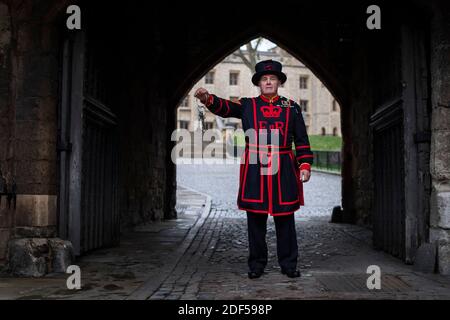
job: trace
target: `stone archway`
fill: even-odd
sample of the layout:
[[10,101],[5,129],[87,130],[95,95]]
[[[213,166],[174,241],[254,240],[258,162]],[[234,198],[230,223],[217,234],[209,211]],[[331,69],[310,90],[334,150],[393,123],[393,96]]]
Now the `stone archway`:
[[[426,214],[421,214],[410,195],[420,191],[410,189],[415,176],[417,154],[404,162],[403,152],[394,153],[395,145],[405,143],[411,148],[416,148],[410,137],[418,129],[414,126],[407,126],[416,115],[409,109],[412,105],[426,113],[426,106],[410,99],[412,91],[402,90],[401,79],[409,79],[414,88],[418,88],[417,80],[406,72],[405,66],[415,60],[426,68],[426,57],[417,52],[414,57],[405,55],[414,46],[426,46],[424,37],[416,39],[414,43],[408,41],[408,34],[416,34],[409,19],[396,20],[395,16],[401,12],[400,8],[392,7],[387,19],[387,29],[374,34],[366,30],[362,19],[355,19],[356,12],[363,9],[363,5],[352,8],[353,12],[344,12],[331,5],[323,10],[319,16],[301,22],[296,26],[287,22],[283,23],[272,22],[269,29],[264,22],[250,23],[244,19],[238,27],[230,26],[226,30],[220,25],[210,27],[209,34],[217,33],[223,36],[214,38],[195,34],[195,29],[189,28],[183,32],[189,40],[187,44],[196,50],[186,52],[190,57],[190,62],[179,66],[174,58],[176,74],[170,73],[169,78],[174,87],[173,107],[187,90],[211,67],[241,44],[256,36],[263,36],[277,43],[296,57],[305,62],[327,86],[341,104],[344,146],[343,151],[343,182],[342,189],[343,221],[370,226],[380,226],[375,229],[377,243],[379,247],[410,262],[414,259],[415,251],[426,236],[426,230],[417,227],[427,222]],[[383,165],[379,157],[375,156],[374,141],[383,138],[376,134],[377,125],[390,119],[397,101],[402,101],[400,109],[405,110],[396,125],[402,128],[398,132],[398,141],[392,143],[386,153],[389,163],[397,163],[388,169],[401,173],[392,180],[377,180],[377,168]],[[227,15],[237,14],[236,9],[231,8],[215,14],[219,20]],[[419,168],[426,176],[427,164],[422,160]],[[422,186],[423,199],[429,199],[429,190]],[[425,129],[429,126],[425,117],[419,126]],[[303,10],[312,14],[314,7],[303,6]],[[380,193],[388,184],[391,191],[387,194]],[[321,25],[316,29],[306,28],[308,24]],[[430,97],[425,95],[421,101],[426,101]],[[313,23],[314,19],[320,20],[321,24]],[[200,21],[196,24],[201,26],[204,21]],[[400,48],[397,43],[404,43]],[[386,210],[391,213],[383,215]],[[418,14],[412,9],[412,14]],[[395,235],[401,235],[399,240]]]
[[[175,127],[175,107],[182,96],[208,69],[240,44],[260,34],[278,43],[306,64],[326,85],[342,106],[343,166],[342,204],[345,221],[372,226],[377,199],[386,200],[375,189],[377,173],[382,169],[374,156],[374,141],[383,135],[383,123],[400,109],[402,130],[399,134],[402,150],[396,158],[401,157],[404,173],[397,176],[405,184],[395,196],[403,201],[405,239],[404,260],[413,263],[418,247],[429,242],[439,249],[439,267],[442,273],[449,273],[448,208],[448,130],[448,63],[448,5],[441,1],[415,1],[413,5],[383,3],[383,29],[370,32],[365,25],[365,10],[370,3],[366,0],[347,8],[332,2],[301,3],[285,8],[287,15],[281,15],[279,19],[267,19],[268,13],[265,7],[256,8],[242,4],[238,6],[229,5],[216,11],[211,10],[197,16],[190,4],[180,4],[176,11],[166,3],[147,4],[137,1],[115,6],[106,6],[102,3],[81,2],[87,18],[86,31],[94,34],[105,78],[109,79],[107,89],[110,109],[117,115],[119,166],[119,186],[117,197],[124,229],[147,221],[174,217],[175,172],[170,160],[171,133]],[[5,68],[7,85],[1,101],[8,101],[8,134],[15,132],[14,161],[19,196],[17,213],[7,212],[14,223],[3,229],[23,237],[34,235],[49,237],[55,234],[55,215],[58,190],[57,159],[61,148],[57,147],[58,127],[57,123],[59,70],[63,33],[60,28],[64,19],[64,6],[53,1],[42,0],[48,19],[40,19],[38,7],[16,8],[11,1],[5,2],[11,18],[11,33]],[[48,83],[46,96],[36,99],[36,82]],[[26,197],[47,199],[39,206],[27,207]],[[32,144],[34,134],[42,137],[37,144]],[[381,227],[387,238],[394,231]],[[10,143],[1,141],[0,150]],[[45,159],[40,159],[42,150],[46,150]],[[50,35],[42,30],[51,30]]]

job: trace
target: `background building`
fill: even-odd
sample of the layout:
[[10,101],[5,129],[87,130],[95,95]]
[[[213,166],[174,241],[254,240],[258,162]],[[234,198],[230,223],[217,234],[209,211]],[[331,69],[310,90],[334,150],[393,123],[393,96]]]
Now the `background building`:
[[[269,59],[280,61],[283,65],[283,70],[287,76],[287,81],[279,90],[279,94],[297,102],[302,108],[308,135],[328,135],[341,136],[340,107],[332,95],[319,79],[303,64],[283,49],[276,47],[267,51],[258,51],[258,61]],[[259,95],[259,89],[251,83],[251,78],[254,72],[235,54],[231,54],[207,73],[191,90],[182,101],[177,111],[178,123],[178,128],[183,128],[193,131],[199,129],[199,120],[198,107],[200,103],[194,96],[194,92],[200,87],[204,87],[210,92],[227,99],[236,100],[242,97],[250,97]],[[240,120],[233,118],[223,119],[206,110],[205,119],[205,129],[220,128],[225,125],[232,126],[236,128],[240,127]]]

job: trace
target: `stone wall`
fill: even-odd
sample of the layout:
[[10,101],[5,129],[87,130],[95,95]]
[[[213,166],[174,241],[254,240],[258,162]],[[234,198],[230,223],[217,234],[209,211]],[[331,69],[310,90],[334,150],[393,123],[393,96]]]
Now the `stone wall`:
[[431,74],[432,96],[432,123],[431,158],[430,169],[432,177],[431,212],[430,223],[430,241],[437,243],[438,251],[438,267],[440,273],[450,274],[450,142],[450,65],[449,63],[450,51],[450,5],[446,1],[441,1],[434,8],[434,15],[431,26]]
[[[355,49],[352,55],[354,63],[360,66],[357,68],[352,68],[351,78],[353,79],[350,91],[350,101],[345,111],[342,115],[342,127],[346,127],[344,138],[344,163],[349,160],[351,167],[344,170],[345,180],[350,184],[346,190],[343,189],[343,196],[348,199],[343,199],[344,207],[344,217],[346,222],[355,223],[369,227],[371,227],[371,211],[373,204],[373,155],[371,130],[368,123],[372,110],[371,106],[373,105],[371,86],[370,69],[370,64],[364,61],[368,59],[367,54],[362,48],[367,44],[365,38],[355,39]],[[343,164],[348,166],[348,163]]]
[[[5,210],[6,202],[2,201],[0,209],[0,260],[6,258],[8,241],[14,238],[52,238],[57,236],[57,209],[58,175],[57,149],[59,89],[62,45],[66,2],[62,1],[43,1],[25,2],[22,6],[0,2],[1,37],[0,42],[0,164],[4,174],[8,174],[17,181],[17,208]],[[109,26],[102,23],[97,24],[97,15],[102,15],[104,7],[100,4],[89,7],[85,4],[84,26],[93,31],[97,50],[104,44],[103,51],[98,52],[109,83],[108,90],[108,105],[117,114],[119,135],[119,160],[121,225],[125,229],[144,223],[175,217],[175,166],[170,160],[170,135],[175,126],[174,107],[170,108],[165,90],[148,89],[160,86],[165,72],[160,64],[161,52],[152,47],[147,51],[140,49],[141,39],[133,29],[124,28],[116,33],[109,33]],[[157,44],[151,37],[155,35],[149,34],[148,41]],[[118,39],[124,42],[117,51]],[[128,41],[136,37],[132,47]],[[112,10],[121,10],[114,6]],[[117,15],[123,12],[113,12]]]
[[[10,127],[12,114],[10,108],[11,63],[10,59],[11,41],[11,30],[9,9],[6,4],[0,2],[0,179],[9,172],[11,171],[11,156],[12,152],[10,134],[11,134]],[[7,243],[11,235],[12,219],[12,211],[8,209],[5,196],[0,196],[0,261],[4,259],[6,254]]]
[[[166,161],[166,155],[170,150],[166,144],[167,134],[166,130],[167,122],[167,107],[161,99],[154,93],[146,92],[145,86],[137,79],[132,81],[131,86],[122,92],[122,100],[127,107],[119,112],[120,140],[120,168],[122,196],[121,209],[122,226],[127,229],[136,225],[153,221],[159,221],[165,218],[164,207],[166,200],[165,189],[167,181],[167,171],[174,164]],[[130,99],[132,91],[134,98]]]
[[3,168],[3,174],[16,181],[17,187],[17,207],[5,209],[5,201],[1,203],[0,248],[0,259],[5,258],[8,239],[18,237],[56,237],[57,185],[57,155],[56,151],[59,66],[59,30],[50,17],[54,3],[50,1],[42,1],[26,2],[19,6],[13,2],[6,3],[2,1],[0,5],[0,29],[7,32],[1,32],[0,47],[0,64],[1,68],[0,83],[0,164]]

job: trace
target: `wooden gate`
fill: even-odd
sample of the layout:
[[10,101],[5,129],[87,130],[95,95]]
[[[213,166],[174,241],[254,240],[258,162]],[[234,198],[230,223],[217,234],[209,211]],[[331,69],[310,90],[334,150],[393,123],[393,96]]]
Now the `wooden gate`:
[[403,124],[403,116],[400,99],[387,105],[378,112],[372,118],[374,141],[375,199],[373,215],[373,224],[374,246],[402,259],[404,259],[405,247],[405,210],[404,187]]
[[394,89],[400,83],[400,89],[384,91],[394,91],[395,95],[390,101],[377,108],[371,119],[371,123],[374,142],[374,178],[375,188],[373,213],[374,241],[375,246],[402,259],[407,263],[414,263],[416,252],[421,245],[427,243],[429,238],[431,180],[429,160],[430,156],[430,123],[431,115],[429,85],[429,63],[427,59],[427,40],[425,34],[426,27],[413,23],[402,25],[400,36],[402,46],[398,58],[402,67],[398,72],[402,80],[393,85]]
[[85,98],[83,126],[83,146],[81,208],[81,247],[83,252],[105,246],[117,245],[119,238],[119,228],[120,224],[117,200],[117,149],[115,129],[116,125],[115,116],[104,106],[99,102],[89,98]]
[[61,102],[59,120],[59,142],[60,184],[58,201],[59,213],[59,236],[72,242],[76,255],[101,247],[119,244],[120,222],[118,208],[118,161],[116,117],[106,102],[107,84],[98,65],[99,58],[95,56],[97,50],[91,50],[84,30],[68,36],[64,44],[61,83]]

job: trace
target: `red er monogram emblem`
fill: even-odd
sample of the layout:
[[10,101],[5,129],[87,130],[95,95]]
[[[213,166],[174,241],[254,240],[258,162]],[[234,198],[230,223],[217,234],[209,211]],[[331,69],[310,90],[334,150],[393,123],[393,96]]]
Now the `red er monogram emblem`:
[[272,66],[270,65],[268,65],[263,68],[266,70],[272,70]]
[[270,124],[266,121],[259,121],[259,130],[264,129],[266,129],[279,130],[282,135],[284,135],[284,122],[282,121],[276,121],[272,124]]

